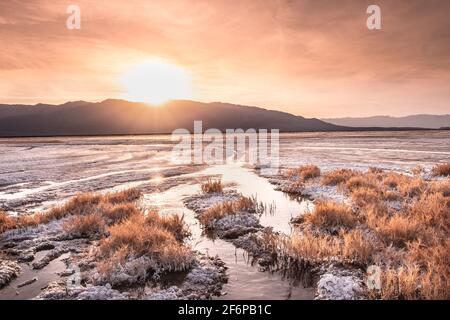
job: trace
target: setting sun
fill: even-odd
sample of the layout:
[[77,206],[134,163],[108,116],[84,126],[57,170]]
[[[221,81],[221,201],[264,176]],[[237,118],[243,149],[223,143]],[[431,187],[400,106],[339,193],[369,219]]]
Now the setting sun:
[[153,104],[160,104],[175,99],[191,99],[190,86],[190,80],[188,75],[184,69],[178,66],[174,65],[156,59],[146,61],[134,67],[125,74],[121,79],[126,91],[124,98],[128,100],[140,102],[145,102]]

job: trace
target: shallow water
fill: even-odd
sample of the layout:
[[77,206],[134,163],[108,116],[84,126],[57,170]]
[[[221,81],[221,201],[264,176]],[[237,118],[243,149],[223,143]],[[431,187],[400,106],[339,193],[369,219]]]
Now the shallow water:
[[[306,288],[292,280],[283,278],[279,273],[263,272],[259,271],[257,266],[253,266],[244,250],[238,249],[232,244],[220,239],[213,240],[202,234],[202,230],[193,211],[185,208],[182,199],[200,192],[200,187],[197,183],[192,185],[181,185],[173,188],[163,193],[144,195],[143,204],[149,206],[156,206],[162,214],[176,214],[183,215],[192,233],[190,242],[194,249],[211,256],[218,256],[227,264],[229,279],[223,290],[227,294],[220,298],[229,299],[292,299],[301,300],[314,298],[315,288]],[[298,215],[307,205],[307,201],[300,203],[284,196],[281,192],[275,191],[267,181],[247,169],[232,165],[209,168],[195,175],[214,175],[221,174],[223,183],[233,182],[237,191],[249,196],[257,196],[258,200],[269,199],[276,207],[273,214],[262,215],[261,224],[273,227],[274,230],[288,234],[292,231],[289,222],[292,214]]]
[[[58,258],[52,261],[46,266],[40,270],[35,270],[29,265],[25,263],[21,265],[22,270],[18,277],[11,281],[11,283],[0,291],[0,300],[18,300],[31,299],[35,297],[40,293],[42,288],[48,285],[50,282],[59,280],[60,278],[57,274],[66,270],[66,265],[63,260],[69,257],[70,253],[67,253],[62,255]],[[34,278],[38,279],[36,281],[28,285],[19,288],[18,285],[19,285]],[[45,255],[48,251],[43,251],[36,253],[35,260],[38,260]]]

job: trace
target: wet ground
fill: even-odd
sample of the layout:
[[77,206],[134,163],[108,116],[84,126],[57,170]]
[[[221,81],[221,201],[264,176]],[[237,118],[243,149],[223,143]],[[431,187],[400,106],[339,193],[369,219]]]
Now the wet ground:
[[[195,249],[212,256],[218,255],[228,266],[229,281],[224,288],[225,295],[221,298],[234,299],[313,299],[315,288],[305,288],[300,284],[284,278],[279,273],[261,272],[257,266],[252,266],[246,253],[229,242],[218,239],[213,240],[203,235],[194,213],[183,205],[183,198],[200,193],[199,183],[209,177],[220,177],[224,183],[246,196],[255,196],[273,210],[261,216],[261,224],[288,235],[291,231],[290,219],[305,211],[311,203],[305,199],[291,199],[253,171],[239,164],[210,166],[181,166],[170,163],[170,151],[173,145],[168,135],[156,136],[45,138],[0,139],[0,206],[10,214],[24,214],[45,209],[80,192],[95,191],[106,191],[138,186],[144,191],[143,204],[158,207],[162,214],[176,213],[184,215],[193,235],[190,241]],[[280,163],[285,167],[313,163],[325,169],[340,167],[351,167],[363,169],[372,166],[401,171],[406,171],[418,165],[428,168],[436,163],[450,160],[450,131],[431,131],[427,132],[328,133],[283,134],[280,138]],[[39,271],[33,270],[23,262],[22,273],[5,288],[0,291],[0,299],[26,299],[35,297],[42,287],[59,276],[56,274],[66,269],[63,255]],[[17,285],[34,278],[39,280],[21,288]]]

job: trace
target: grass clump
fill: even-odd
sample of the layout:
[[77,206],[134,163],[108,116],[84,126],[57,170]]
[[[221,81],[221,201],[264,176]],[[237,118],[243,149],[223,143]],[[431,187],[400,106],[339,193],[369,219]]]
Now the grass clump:
[[450,177],[450,162],[447,163],[439,164],[438,164],[433,167],[432,170],[433,175],[438,176]]
[[201,189],[203,193],[207,194],[216,193],[222,193],[223,191],[223,187],[221,181],[222,180],[216,180],[208,179],[206,182],[201,185]]
[[358,219],[354,212],[346,205],[334,202],[330,202],[318,201],[312,211],[308,212],[304,215],[304,221],[309,222],[316,226],[328,228],[332,227],[336,228],[341,227],[350,228],[354,227],[358,223]]
[[296,177],[302,180],[302,181],[306,181],[320,176],[321,174],[320,168],[314,165],[305,165],[297,168],[292,169],[288,170],[287,175],[290,177]]
[[254,197],[246,197],[242,196],[236,200],[227,201],[217,204],[201,213],[198,218],[201,224],[209,228],[213,228],[215,222],[227,216],[234,215],[242,213],[260,213],[262,209],[261,206]]
[[146,268],[154,270],[161,269],[168,272],[175,271],[181,271],[190,268],[194,261],[194,257],[190,248],[182,242],[186,235],[184,223],[182,218],[174,218],[174,216],[160,216],[157,212],[153,211],[146,217],[144,214],[134,215],[130,218],[123,221],[108,228],[109,236],[101,241],[99,249],[99,255],[102,262],[102,268],[104,273],[114,269],[116,264],[125,264],[126,261],[135,260],[141,258],[146,258]]
[[65,233],[71,237],[82,238],[88,238],[96,236],[102,236],[105,232],[106,223],[99,214],[90,214],[88,215],[71,216],[69,219],[64,221],[62,226]]
[[322,183],[325,185],[331,186],[335,186],[346,182],[352,177],[356,175],[356,173],[354,170],[346,169],[338,169],[329,172],[325,174],[322,178]]
[[369,240],[367,238],[361,230],[352,230],[348,232],[342,232],[341,236],[343,240],[341,247],[340,253],[344,258],[361,263],[364,265],[370,265],[373,261],[373,257],[377,250],[377,246]]
[[313,233],[310,229],[305,229],[299,234],[295,234],[291,236],[281,239],[280,244],[282,255],[296,259],[300,261],[305,261],[311,263],[316,263],[339,254],[339,243],[336,238],[328,235]]
[[[36,226],[40,224],[45,224],[55,220],[59,220],[69,216],[81,216],[95,213],[100,208],[110,206],[111,210],[113,205],[118,205],[136,200],[140,195],[140,191],[136,189],[129,189],[122,191],[104,194],[92,193],[87,193],[76,195],[63,204],[64,205],[54,207],[45,212],[38,213],[31,215],[25,215],[14,217],[3,217],[4,223],[1,223],[0,228],[0,233],[12,229],[19,229]],[[0,223],[2,218],[2,214],[0,214]]]
[[12,229],[15,227],[17,219],[8,215],[5,211],[1,210],[0,211],[0,234],[7,230]]

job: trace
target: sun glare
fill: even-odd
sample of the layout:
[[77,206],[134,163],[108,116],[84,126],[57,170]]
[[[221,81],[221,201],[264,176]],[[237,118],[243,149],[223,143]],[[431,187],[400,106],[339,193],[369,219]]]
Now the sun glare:
[[152,104],[161,104],[170,100],[177,99],[191,99],[190,86],[190,80],[188,75],[184,69],[178,66],[155,59],[146,61],[134,67],[125,74],[121,79],[126,91],[124,98],[131,101],[151,103]]

